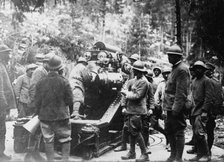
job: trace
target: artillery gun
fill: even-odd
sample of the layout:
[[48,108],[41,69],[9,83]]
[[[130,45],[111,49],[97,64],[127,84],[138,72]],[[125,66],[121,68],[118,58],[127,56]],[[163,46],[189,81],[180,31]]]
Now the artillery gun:
[[118,47],[109,46],[101,42],[96,42],[92,50],[90,50],[84,54],[88,61],[88,67],[92,74],[93,78],[92,83],[88,85],[86,89],[85,100],[85,108],[80,112],[82,119],[76,120],[71,118],[72,131],[71,154],[81,156],[85,159],[90,159],[93,157],[98,157],[104,153],[114,148],[120,144],[121,138],[121,132],[123,124],[123,117],[121,111],[120,104],[121,96],[119,92],[122,87],[123,79],[121,73],[119,72],[120,68],[120,63],[117,54],[122,51]]

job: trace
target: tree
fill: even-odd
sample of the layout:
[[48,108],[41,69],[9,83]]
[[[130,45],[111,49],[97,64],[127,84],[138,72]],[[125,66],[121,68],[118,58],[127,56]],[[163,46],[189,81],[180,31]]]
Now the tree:
[[[189,9],[190,13],[192,19],[195,20],[195,26],[194,30],[195,36],[194,35],[196,46],[195,51],[200,51],[201,54],[197,57],[202,57],[202,56],[206,57],[207,60],[211,59],[213,56],[217,56],[218,64],[222,65],[223,67],[224,59],[224,54],[223,56],[224,50],[223,46],[224,42],[224,16],[223,18],[224,12],[224,0],[213,0],[215,1],[207,0],[198,0],[196,1],[192,1]],[[197,50],[200,49],[202,50]]]

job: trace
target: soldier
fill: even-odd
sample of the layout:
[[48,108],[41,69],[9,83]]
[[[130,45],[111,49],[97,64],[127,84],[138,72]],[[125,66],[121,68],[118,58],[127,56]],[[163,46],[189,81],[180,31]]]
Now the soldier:
[[149,132],[150,118],[152,117],[150,117],[155,109],[154,103],[155,105],[154,98],[154,91],[153,86],[150,79],[150,70],[147,70],[147,72],[145,72],[144,77],[148,82],[149,88],[148,86],[147,101],[147,115],[143,116],[142,117],[142,125],[143,123],[142,133],[145,143],[147,150],[146,150],[148,154],[151,154],[151,152],[149,148],[150,145],[149,140]]
[[51,53],[46,54],[43,60],[43,64],[39,66],[39,67],[35,69],[33,73],[31,78],[29,92],[31,113],[35,113],[34,96],[35,96],[36,86],[37,83],[46,76],[47,76],[48,72],[47,66],[48,68],[48,63],[49,59],[55,55],[55,53],[53,52],[49,52]]
[[[132,66],[134,62],[140,59],[139,55],[138,54],[134,54],[132,55],[130,56],[132,57],[129,57],[130,62],[126,62],[123,64],[122,71],[123,73],[128,74],[128,77],[127,77],[123,86],[124,91],[125,90],[127,82],[129,82],[127,81],[134,78],[134,76]],[[116,149],[113,150],[116,152],[123,151],[127,150],[127,143],[129,139],[129,135],[128,130],[127,132],[128,126],[126,124],[128,119],[125,113],[124,115],[123,113],[124,117],[124,123],[122,131],[122,141],[121,146],[116,148]],[[123,95],[121,101],[121,107],[126,108],[126,106],[124,100],[125,100]]]
[[205,77],[205,72],[207,69],[206,65],[201,61],[196,61],[194,64],[193,69],[195,73],[195,78],[192,83],[192,90],[193,100],[195,104],[191,112],[192,121],[193,125],[193,132],[195,136],[195,145],[197,149],[197,156],[189,160],[192,161],[210,161],[210,159],[208,145],[206,138],[207,135],[206,130],[206,124],[208,120],[208,115],[210,112],[210,110],[212,102],[212,86],[211,81],[206,75]]
[[167,53],[169,62],[173,65],[172,70],[168,78],[165,89],[164,98],[164,110],[167,111],[167,121],[165,124],[165,129],[167,133],[168,139],[170,143],[171,150],[171,154],[169,158],[168,157],[167,162],[171,162],[175,160],[179,162],[182,161],[182,157],[184,146],[185,140],[185,136],[184,131],[186,127],[186,123],[184,114],[185,102],[186,104],[188,90],[190,87],[190,74],[189,70],[187,66],[182,60],[183,53],[181,49],[178,45],[175,44],[168,49]]
[[157,88],[159,83],[163,80],[163,77],[160,75],[162,71],[160,67],[155,67],[153,70],[154,75],[153,78],[153,82],[154,92],[155,92]]
[[1,45],[0,46],[0,161],[10,160],[11,158],[11,157],[4,154],[5,146],[5,142],[6,126],[5,122],[7,111],[8,110],[14,108],[16,108],[16,103],[14,94],[10,80],[5,66],[6,66],[8,62],[10,57],[9,56],[11,49],[9,49],[9,47],[3,44]]
[[69,105],[72,105],[73,99],[72,91],[69,82],[65,78],[61,76],[58,72],[62,65],[61,58],[55,54],[49,61],[48,65],[49,72],[47,76],[37,83],[36,88],[35,101],[35,105],[38,109],[37,108],[37,113],[41,122],[40,125],[42,134],[43,134],[45,145],[45,151],[47,158],[48,162],[54,161],[54,137],[57,136],[59,141],[62,145],[62,161],[67,162],[69,158],[70,152],[71,130],[71,125],[69,119],[70,118]]
[[73,103],[73,111],[71,115],[72,118],[77,119],[81,119],[80,117],[80,113],[82,110],[84,106],[85,90],[86,86],[91,82],[92,78],[92,77],[91,73],[87,67],[88,63],[86,59],[87,58],[81,57],[78,60],[77,65],[73,68],[69,77],[69,81],[71,85],[73,93],[74,100]]
[[15,93],[18,105],[18,116],[19,118],[27,116],[32,114],[29,113],[29,107],[28,105],[30,102],[29,92],[30,82],[32,75],[33,71],[37,68],[37,65],[35,64],[28,64],[26,68],[26,73],[18,77],[16,82],[15,85],[14,90],[15,88]]
[[130,138],[130,149],[127,155],[120,157],[124,160],[133,159],[135,159],[136,155],[135,150],[136,139],[141,149],[141,155],[139,159],[136,159],[137,162],[143,162],[148,160],[148,155],[146,152],[146,148],[144,140],[142,134],[142,116],[148,115],[147,114],[147,101],[148,85],[148,81],[145,79],[143,74],[146,72],[144,65],[141,61],[136,61],[133,65],[133,71],[135,78],[132,79],[127,82],[127,86],[124,91],[123,89],[121,92],[125,97],[126,101],[126,108],[123,108],[122,112],[127,115],[128,120],[124,123],[128,126],[128,130]]
[[164,123],[166,123],[167,117],[167,112],[164,108],[163,103],[164,105],[164,96],[166,83],[168,79],[168,77],[171,71],[171,68],[165,67],[162,72],[162,77],[163,75],[164,80],[160,82],[158,86],[154,95],[155,105],[155,112],[152,114],[154,114],[154,118],[151,119],[155,119],[151,121],[153,128],[163,134],[166,138],[166,148],[169,152],[170,151],[169,140],[168,142],[167,134],[163,128],[159,125],[158,119],[162,117],[163,120],[164,118]]
[[207,139],[209,151],[210,157],[211,155],[211,150],[214,140],[214,130],[216,126],[216,121],[215,123],[216,116],[220,114],[222,103],[223,102],[222,87],[220,81],[215,78],[213,74],[214,74],[215,69],[215,65],[214,65],[211,63],[206,63],[206,65],[208,69],[206,72],[206,76],[210,78],[213,88],[212,92],[213,92],[212,104],[210,109],[211,109],[210,113],[208,115],[208,120],[206,126],[207,135]]

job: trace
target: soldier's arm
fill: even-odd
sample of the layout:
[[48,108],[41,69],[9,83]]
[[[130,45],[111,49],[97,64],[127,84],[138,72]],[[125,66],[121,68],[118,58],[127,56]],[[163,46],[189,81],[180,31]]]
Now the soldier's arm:
[[155,104],[159,105],[161,102],[162,86],[162,84],[161,82],[158,86],[154,95],[154,100]]
[[147,81],[141,80],[143,81],[141,81],[136,85],[136,89],[132,90],[133,91],[128,91],[126,94],[126,98],[132,100],[140,99],[141,98],[145,96],[148,90],[148,85]]
[[7,102],[4,94],[4,86],[3,77],[1,74],[0,79],[0,104],[1,108],[3,108],[7,106]]
[[174,102],[172,109],[174,111],[178,113],[178,112],[182,111],[183,107],[184,108],[187,97],[187,94],[190,87],[190,76],[188,72],[184,70],[181,70],[177,76],[176,83],[176,90]]
[[149,84],[148,95],[148,108],[150,109],[154,109],[155,99],[154,101],[153,88],[151,83]]
[[20,94],[22,86],[23,80],[23,76],[22,76],[18,77],[18,78],[16,82],[14,90],[15,88],[15,91],[16,98],[18,98]]
[[65,93],[64,98],[65,96],[65,101],[66,105],[71,106],[73,103],[73,93],[70,85],[68,81],[66,79],[65,84]]
[[42,100],[41,95],[40,82],[38,82],[36,86],[36,89],[34,97],[34,102],[36,110],[36,114],[39,114],[39,110],[41,105],[41,98]]
[[212,99],[213,95],[212,97],[213,92],[212,91],[214,90],[212,85],[212,81],[210,79],[206,79],[204,83],[205,95],[204,104],[203,102],[202,108],[202,112],[208,112],[212,105]]

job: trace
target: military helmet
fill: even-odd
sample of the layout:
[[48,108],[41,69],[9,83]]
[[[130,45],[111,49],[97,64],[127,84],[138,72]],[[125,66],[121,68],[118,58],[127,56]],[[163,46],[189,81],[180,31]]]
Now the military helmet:
[[56,55],[55,55],[49,59],[48,64],[48,69],[51,70],[59,70],[62,66],[62,61],[60,57]]
[[205,66],[204,62],[200,61],[196,61],[193,66],[194,70],[196,67],[203,67],[204,69],[208,69],[206,65]]
[[162,70],[162,74],[169,73],[171,72],[171,68],[169,67],[164,67]]
[[138,60],[139,61],[135,61],[132,67],[134,69],[138,71],[145,72],[146,72],[146,69],[142,61]]
[[39,66],[37,65],[32,63],[32,64],[27,65],[26,67],[26,71],[30,70],[31,69],[35,69]]
[[178,55],[182,56],[183,54],[183,52],[181,48],[179,48],[181,47],[176,44],[175,44],[171,46],[166,53],[169,54]]
[[206,64],[207,68],[210,70],[214,71],[216,67],[215,66],[215,65],[209,62],[207,63]]
[[153,71],[151,69],[147,69],[146,72],[148,72],[144,75],[147,77],[153,77]]
[[55,52],[52,51],[50,52],[44,56],[43,61],[44,62],[48,62],[52,57],[56,55]]
[[134,61],[140,60],[140,56],[138,54],[134,54],[130,56],[129,59],[136,60]]
[[79,57],[78,61],[76,62],[81,63],[87,63],[87,59],[84,57]]

